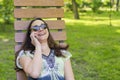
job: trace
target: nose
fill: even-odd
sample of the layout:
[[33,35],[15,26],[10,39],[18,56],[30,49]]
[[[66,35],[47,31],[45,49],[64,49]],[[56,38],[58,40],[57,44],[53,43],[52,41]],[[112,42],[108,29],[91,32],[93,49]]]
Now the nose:
[[40,32],[44,30],[44,29],[40,27],[38,31]]

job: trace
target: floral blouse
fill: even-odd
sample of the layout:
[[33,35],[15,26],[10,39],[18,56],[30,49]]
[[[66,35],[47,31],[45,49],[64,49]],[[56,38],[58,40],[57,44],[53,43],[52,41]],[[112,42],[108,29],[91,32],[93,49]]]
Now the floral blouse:
[[[62,54],[66,57],[59,57],[55,56],[54,51],[55,50],[51,50],[49,55],[47,56],[42,54],[42,66],[41,73],[39,77],[40,78],[34,79],[28,75],[28,80],[65,80],[64,75],[64,62],[70,58],[72,56],[71,53],[65,50],[61,50]],[[30,51],[27,51],[21,50],[18,56],[16,61],[17,65],[21,70],[22,68],[22,67],[19,62],[19,60],[21,57],[28,56],[32,59],[34,55],[35,54],[31,54]]]

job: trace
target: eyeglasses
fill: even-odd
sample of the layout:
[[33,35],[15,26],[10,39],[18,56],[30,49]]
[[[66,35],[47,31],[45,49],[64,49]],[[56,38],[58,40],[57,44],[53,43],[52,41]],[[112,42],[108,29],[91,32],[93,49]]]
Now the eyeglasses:
[[39,25],[41,26],[36,25],[31,27],[31,30],[36,31],[40,30],[41,29],[46,29],[48,27],[44,24]]

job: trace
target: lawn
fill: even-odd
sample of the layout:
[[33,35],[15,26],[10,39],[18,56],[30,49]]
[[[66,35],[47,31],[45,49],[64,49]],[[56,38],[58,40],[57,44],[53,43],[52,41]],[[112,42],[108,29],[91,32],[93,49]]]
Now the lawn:
[[[94,14],[94,13],[89,12],[85,13],[81,13],[80,20],[74,20],[73,18],[73,14],[70,12],[67,13],[65,13],[65,17],[64,19],[66,23],[67,39],[66,43],[67,42],[70,45],[69,50],[72,54],[73,55],[71,59],[72,63],[72,65],[75,77],[75,80],[120,80],[120,57],[120,37],[119,39],[120,31],[120,19],[117,17],[120,17],[120,14],[118,13],[113,12],[112,15],[112,22],[111,20],[112,26],[109,25],[110,21],[109,20],[109,13]],[[17,80],[15,79],[14,62],[14,35],[13,24],[8,25],[4,25],[0,24],[0,27],[6,26],[5,27],[4,31],[0,31],[0,69],[0,80]]]
[[[109,15],[106,15],[106,13],[100,14],[93,14],[89,13],[85,15],[81,16],[81,20],[65,19],[67,28],[66,27],[68,37],[67,41],[70,45],[70,49],[69,49],[73,55],[72,59],[72,63],[75,76],[75,79],[78,80],[120,80],[120,56],[120,36],[119,38],[120,32],[120,19],[118,19],[118,15],[113,15],[114,13],[113,11],[112,16],[112,22],[111,20],[112,26],[109,26],[110,21],[109,20]],[[68,15],[69,17],[69,14]]]

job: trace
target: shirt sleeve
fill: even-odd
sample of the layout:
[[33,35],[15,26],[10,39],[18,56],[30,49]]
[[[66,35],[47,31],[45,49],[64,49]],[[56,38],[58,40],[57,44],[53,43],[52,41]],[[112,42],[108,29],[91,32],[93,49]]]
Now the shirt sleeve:
[[65,50],[61,50],[62,54],[66,57],[64,59],[65,61],[71,58],[72,56],[72,55],[69,51]]
[[20,63],[20,58],[23,57],[27,56],[31,58],[33,58],[33,55],[29,52],[31,51],[26,51],[22,50],[18,53],[20,54],[18,55],[16,60],[16,64],[18,68],[23,69],[23,68]]

